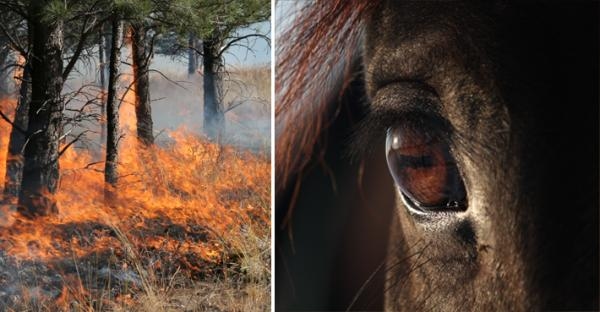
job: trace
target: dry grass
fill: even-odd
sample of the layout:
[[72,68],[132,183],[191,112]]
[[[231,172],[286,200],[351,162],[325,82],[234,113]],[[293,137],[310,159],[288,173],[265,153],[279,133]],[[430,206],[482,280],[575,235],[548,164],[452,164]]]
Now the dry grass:
[[262,115],[263,114],[270,115],[270,88],[271,80],[269,67],[250,67],[248,68],[238,68],[230,70],[228,75],[226,75],[225,86],[227,93],[225,93],[231,97],[225,99],[226,103],[234,98],[247,98],[254,99],[256,107]]
[[[197,281],[190,285],[185,279],[175,275],[167,279],[159,280],[136,259],[137,255],[132,249],[132,257],[136,270],[143,278],[143,292],[131,300],[126,300],[120,303],[114,301],[109,309],[116,311],[134,311],[139,312],[164,311],[268,311],[270,307],[270,240],[269,229],[249,227],[242,231],[222,239],[222,243],[227,246],[228,253],[227,257],[237,258],[235,262],[229,264],[223,271],[224,275],[207,281]],[[124,244],[128,244],[128,239],[124,235],[122,239]],[[78,311],[88,311],[84,309]]]
[[[25,298],[23,302],[8,308],[8,311],[126,311],[140,312],[169,311],[268,311],[270,307],[270,229],[261,225],[250,222],[242,230],[216,239],[225,246],[222,258],[231,260],[222,263],[220,274],[209,276],[204,280],[190,280],[183,272],[177,271],[169,276],[157,276],[152,268],[146,266],[143,257],[148,251],[137,248],[131,241],[129,234],[115,226],[113,229],[122,245],[122,249],[126,252],[125,261],[119,260],[113,253],[109,261],[124,263],[129,267],[132,273],[132,280],[129,285],[122,283],[115,293],[115,285],[99,276],[86,276],[82,273],[74,278],[65,276],[65,287],[59,300],[52,300],[39,296]],[[91,291],[86,287],[93,280],[104,285],[102,289]],[[95,263],[75,263],[80,266],[94,266]],[[99,263],[107,259],[97,259]]]
[[271,111],[270,90],[271,81],[270,76],[270,68],[266,67],[252,67],[248,68],[239,68],[231,69],[226,77],[224,85],[225,93],[224,103],[225,108],[236,107],[226,113],[226,118],[227,122],[226,133],[232,143],[243,142],[251,142],[252,149],[263,153],[270,156],[270,121]]
[[270,239],[266,232],[259,236],[249,227],[249,230],[227,238],[223,243],[227,244],[231,255],[239,257],[235,263],[230,263],[230,267],[224,270],[224,276],[207,281],[196,282],[192,285],[186,287],[178,284],[186,282],[175,276],[168,280],[150,280],[145,283],[144,292],[130,303],[113,306],[115,311],[236,311],[268,311],[270,307]]

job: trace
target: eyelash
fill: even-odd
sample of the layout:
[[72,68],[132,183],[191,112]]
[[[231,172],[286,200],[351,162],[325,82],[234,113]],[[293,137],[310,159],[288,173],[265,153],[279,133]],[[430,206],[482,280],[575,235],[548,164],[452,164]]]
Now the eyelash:
[[369,109],[364,117],[355,128],[347,145],[348,149],[347,154],[353,159],[359,159],[367,155],[373,151],[379,151],[385,140],[388,129],[395,127],[400,127],[418,131],[427,136],[437,137],[445,141],[445,143],[451,146],[452,140],[453,128],[447,120],[438,114],[434,113],[426,113],[418,111],[401,111],[394,109],[384,108],[378,107]]

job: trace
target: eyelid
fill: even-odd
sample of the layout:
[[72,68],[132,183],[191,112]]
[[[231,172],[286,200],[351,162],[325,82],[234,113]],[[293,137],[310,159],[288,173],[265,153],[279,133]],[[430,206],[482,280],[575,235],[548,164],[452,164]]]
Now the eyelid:
[[356,128],[349,142],[347,154],[354,159],[359,159],[370,152],[379,150],[380,146],[384,144],[388,129],[395,127],[399,127],[408,129],[419,132],[426,136],[439,138],[449,144],[452,136],[453,130],[449,122],[439,114],[418,110],[397,110],[392,108],[381,106],[373,106]]
[[411,80],[394,81],[378,89],[373,98],[371,104],[373,108],[384,107],[401,112],[402,111],[406,112],[415,111],[433,114],[440,114],[442,104],[439,98],[437,91],[431,86],[421,81]]

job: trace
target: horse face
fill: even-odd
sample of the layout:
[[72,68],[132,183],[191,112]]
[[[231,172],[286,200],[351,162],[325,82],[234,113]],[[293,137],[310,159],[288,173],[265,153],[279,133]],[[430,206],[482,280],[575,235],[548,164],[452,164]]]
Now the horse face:
[[[384,1],[368,20],[363,59],[366,87],[372,114],[377,114],[388,131],[387,155],[390,172],[396,179],[396,212],[389,238],[385,303],[388,310],[488,310],[575,309],[598,308],[598,31],[598,4],[529,4],[516,7],[506,4],[431,3]],[[407,155],[434,160],[413,165],[405,160]]]

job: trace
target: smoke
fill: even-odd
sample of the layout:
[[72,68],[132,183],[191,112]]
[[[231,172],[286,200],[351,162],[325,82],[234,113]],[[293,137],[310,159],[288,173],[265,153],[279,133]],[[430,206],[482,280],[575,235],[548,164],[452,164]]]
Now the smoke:
[[[224,85],[223,89],[224,97],[222,105],[225,112],[225,132],[222,138],[222,143],[268,155],[270,150],[271,105],[270,100],[270,70],[269,65],[254,64],[248,67],[240,66],[226,68],[227,72],[223,75]],[[202,67],[195,75],[189,76],[187,72],[187,59],[155,55],[151,61],[150,91],[154,132],[158,144],[167,139],[166,131],[183,128],[189,132],[203,136],[203,94]],[[68,102],[66,115],[73,117],[76,113],[72,110],[78,110],[94,96],[99,94],[99,67],[97,58],[92,58],[78,63],[76,70],[65,83],[64,93],[67,98],[75,97]],[[121,91],[124,92],[132,80],[131,62],[129,49],[123,47],[121,71]],[[95,133],[86,134],[89,149],[99,141],[99,123],[80,121],[78,128],[73,130],[73,134],[79,133],[85,129],[95,128]],[[100,113],[100,98],[97,103],[89,106],[87,111],[90,116]],[[121,105],[135,105],[133,103],[125,101]]]
[[[225,114],[225,126],[224,143],[244,148],[249,148],[255,151],[266,152],[270,151],[270,71],[268,65],[256,65],[252,67],[230,67],[223,76],[224,82],[224,97],[222,103]],[[159,56],[154,61],[152,68],[159,71],[177,84],[169,81],[159,73],[155,72],[151,73],[151,96],[153,100],[152,110],[156,129],[171,129],[179,127],[183,127],[197,134],[202,134],[203,122],[203,111],[202,68],[195,75],[188,77],[185,62]]]
[[0,46],[0,97],[7,97],[15,95],[18,91],[18,80],[14,78],[18,75],[20,76],[19,72],[22,70],[18,67],[19,59],[18,55],[7,48],[3,49]]

